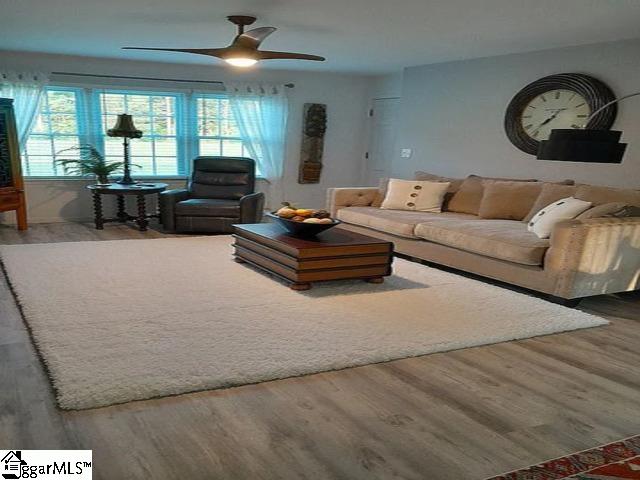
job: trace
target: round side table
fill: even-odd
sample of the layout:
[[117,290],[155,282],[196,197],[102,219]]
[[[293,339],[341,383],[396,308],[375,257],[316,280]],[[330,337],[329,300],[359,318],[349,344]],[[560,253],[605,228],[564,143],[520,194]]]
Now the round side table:
[[[123,185],[114,183],[106,185],[90,185],[86,187],[92,191],[94,207],[94,219],[96,229],[102,230],[106,222],[117,222],[124,223],[128,221],[134,221],[137,225],[140,231],[146,231],[149,218],[158,218],[160,213],[147,214],[146,209],[146,195],[158,194],[166,189],[168,185],[164,183],[142,183],[130,185]],[[117,199],[117,216],[114,218],[104,218],[102,210],[102,195],[115,195]],[[126,212],[125,205],[125,196],[136,196],[137,200],[137,215],[130,215]]]

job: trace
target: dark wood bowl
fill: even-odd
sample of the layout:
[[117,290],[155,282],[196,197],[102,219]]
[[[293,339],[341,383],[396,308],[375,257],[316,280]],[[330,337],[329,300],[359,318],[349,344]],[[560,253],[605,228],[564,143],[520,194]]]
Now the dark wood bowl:
[[341,223],[341,221],[332,218],[332,223],[321,224],[300,222],[280,217],[274,213],[267,213],[267,216],[274,219],[278,223],[289,233],[294,236],[305,237],[312,237]]

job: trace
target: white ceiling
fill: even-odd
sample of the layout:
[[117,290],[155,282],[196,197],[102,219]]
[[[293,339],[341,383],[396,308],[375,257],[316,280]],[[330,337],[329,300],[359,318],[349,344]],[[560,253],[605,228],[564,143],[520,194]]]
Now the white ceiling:
[[234,27],[224,19],[228,14],[252,14],[259,17],[255,26],[274,26],[280,29],[263,44],[263,49],[296,51],[327,56],[328,62],[278,61],[263,62],[260,68],[276,68],[381,73],[396,71],[407,66],[640,37],[640,0],[179,0],[3,0],[0,15],[0,49],[18,50],[183,63],[213,63],[215,59],[201,56],[175,53],[133,52],[120,50],[121,46],[196,48],[227,46],[234,34]]

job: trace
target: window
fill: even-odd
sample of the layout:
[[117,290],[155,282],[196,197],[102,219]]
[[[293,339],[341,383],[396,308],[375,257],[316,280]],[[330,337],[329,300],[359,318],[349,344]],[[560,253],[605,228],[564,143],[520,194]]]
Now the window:
[[59,154],[61,150],[86,143],[91,144],[104,153],[107,160],[121,160],[123,156],[123,139],[106,136],[106,131],[115,125],[118,115],[122,113],[131,114],[137,128],[143,131],[143,138],[130,140],[131,163],[140,167],[131,169],[134,176],[171,176],[188,174],[191,159],[199,155],[243,156],[247,155],[229,100],[222,94],[179,92],[162,92],[142,90],[103,89],[49,86],[46,90],[35,125],[28,139],[23,155],[24,175],[34,177],[64,176],[65,172],[54,160],[62,158],[78,158],[78,153],[72,151]]
[[206,95],[198,95],[196,99],[197,109],[197,127],[198,149],[200,155],[206,155],[245,156],[245,151],[238,127],[232,112],[229,100],[222,96]]
[[178,114],[179,94],[164,94],[141,92],[106,91],[98,93],[100,109],[105,155],[108,160],[121,159],[123,154],[122,138],[108,137],[105,132],[116,124],[117,114],[126,113],[132,114],[135,126],[144,133],[142,138],[130,142],[131,162],[141,168],[133,168],[133,174],[154,176],[163,175],[177,175],[185,172],[180,161],[182,157],[178,152]]
[[61,166],[55,164],[55,160],[61,158],[78,158],[77,152],[66,152],[60,155],[59,151],[76,146],[82,143],[81,135],[83,135],[81,117],[81,89],[55,87],[46,89],[43,98],[33,129],[27,141],[23,154],[23,168],[25,176],[60,176],[65,174]]

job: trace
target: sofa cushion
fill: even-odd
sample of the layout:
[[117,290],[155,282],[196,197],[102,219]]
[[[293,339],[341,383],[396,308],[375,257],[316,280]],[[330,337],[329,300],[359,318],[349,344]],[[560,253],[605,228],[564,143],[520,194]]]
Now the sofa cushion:
[[535,182],[535,179],[514,179],[494,177],[490,178],[481,177],[476,175],[469,175],[463,182],[457,191],[448,202],[448,211],[478,215],[484,191],[484,180],[495,180],[521,182]]
[[337,214],[337,218],[344,222],[356,225],[363,226],[387,233],[409,238],[417,238],[414,232],[416,225],[423,222],[434,221],[440,218],[478,218],[471,215],[448,213],[449,212],[437,213],[391,210],[386,210],[373,207],[351,207],[340,209]]
[[388,177],[384,177],[379,179],[378,186],[378,191],[375,196],[370,206],[376,207],[380,207],[385,198],[388,186],[389,179]]
[[219,217],[240,218],[240,209],[239,202],[235,200],[217,199],[190,199],[176,203],[175,211],[177,216]]
[[447,192],[454,193],[459,189],[462,184],[464,180],[463,178],[457,178],[447,177],[426,172],[422,171],[416,171],[414,174],[414,179],[420,181],[427,181],[446,182],[451,183]]
[[543,184],[540,182],[529,182],[484,180],[484,191],[479,210],[479,217],[487,219],[495,219],[522,220],[529,212],[536,200],[542,190]]
[[478,213],[484,189],[482,181],[482,178],[475,175],[471,175],[465,179],[458,190],[449,201],[448,208],[451,211],[461,213],[465,213],[477,215]]
[[498,259],[504,260],[526,265],[541,265],[545,254],[549,246],[549,240],[539,238],[533,233],[527,231],[527,226],[524,222],[509,220],[490,220],[474,218],[443,218],[433,221],[421,223],[415,227],[415,235],[425,240]]
[[544,207],[564,198],[571,197],[574,195],[577,187],[571,184],[544,183],[541,191],[528,213],[524,218],[523,221],[528,222],[532,219],[534,215]]
[[577,187],[574,197],[582,200],[591,202],[595,205],[600,205],[613,202],[622,202],[629,205],[640,207],[640,190],[608,187],[582,184]]
[[611,202],[609,203],[601,204],[588,209],[576,217],[574,217],[578,220],[584,220],[594,218],[598,218],[610,216],[614,216],[624,210],[629,206],[622,202]]

